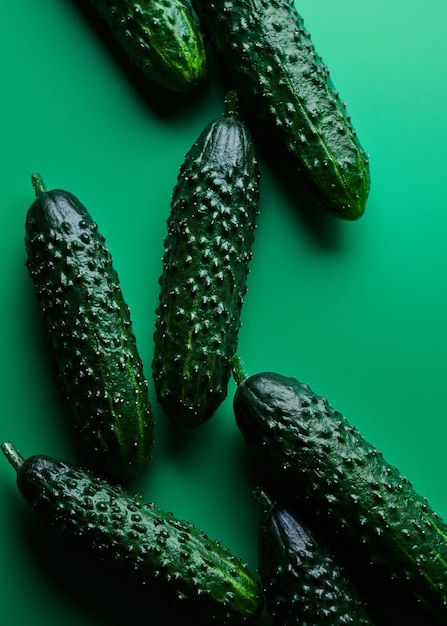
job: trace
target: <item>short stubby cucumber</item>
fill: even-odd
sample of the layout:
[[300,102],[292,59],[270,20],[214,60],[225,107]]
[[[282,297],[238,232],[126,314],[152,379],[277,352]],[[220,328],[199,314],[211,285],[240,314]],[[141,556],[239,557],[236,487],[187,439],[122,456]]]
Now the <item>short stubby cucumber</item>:
[[165,412],[176,424],[189,428],[195,428],[210,418],[227,395],[227,387],[231,372],[229,360],[236,352],[243,300],[245,296],[258,210],[259,190],[259,172],[250,132],[237,115],[237,95],[232,91],[227,94],[225,114],[206,126],[184,159],[172,197],[167,234],[164,244],[163,268],[160,280],[159,304],[157,309],[153,366],[153,375],[158,400]]
[[262,590],[259,582],[244,563],[229,550],[187,521],[179,519],[119,485],[114,485],[88,470],[44,455],[34,455],[25,460],[10,442],[2,444],[3,452],[17,472],[17,485],[22,495],[45,525],[68,546],[134,585],[153,593],[169,606],[178,603],[185,618],[197,614],[209,624],[239,624],[256,617],[262,609],[263,601]]
[[27,212],[25,239],[28,269],[42,314],[44,325],[67,397],[72,410],[81,448],[87,462],[94,464],[94,468],[111,479],[126,482],[140,471],[152,455],[154,425],[151,405],[148,396],[148,387],[131,322],[130,310],[124,299],[118,276],[104,238],[87,210],[73,194],[60,189],[46,190],[40,177],[37,173],[32,179],[37,196]]
[[234,372],[239,384],[234,399],[234,409],[237,423],[246,442],[256,454],[260,466],[271,475],[275,496],[289,502],[300,502],[301,509],[311,511],[311,515],[338,544],[346,546],[345,551],[375,568],[379,576],[404,593],[439,624],[447,624],[447,525],[434,511],[426,499],[418,494],[410,482],[336,410],[327,401],[295,378],[267,372],[245,377],[238,362],[234,359]]
[[282,167],[297,173],[300,181],[305,181],[308,189],[331,214],[347,220],[356,220],[364,213],[370,186],[369,158],[360,143],[347,112],[346,107],[336,90],[328,69],[316,51],[302,18],[298,13],[292,0],[193,0],[203,31],[210,41],[233,86],[237,89],[248,120],[257,120],[258,137],[264,140],[270,152],[278,147],[284,156]]
[[290,508],[272,501],[265,492],[259,492],[258,496],[264,506],[258,538],[259,562],[258,569],[264,589],[266,607],[272,618],[273,626],[281,626],[285,624],[289,626],[346,626],[350,623],[354,626],[374,626],[365,603],[360,597],[349,576],[328,547]]
[[132,0],[89,0],[99,15],[108,26],[114,38],[132,63],[140,69],[142,73],[154,83],[174,92],[189,92],[203,82],[207,74],[207,60],[205,44],[199,25],[188,0],[143,0],[139,2]]

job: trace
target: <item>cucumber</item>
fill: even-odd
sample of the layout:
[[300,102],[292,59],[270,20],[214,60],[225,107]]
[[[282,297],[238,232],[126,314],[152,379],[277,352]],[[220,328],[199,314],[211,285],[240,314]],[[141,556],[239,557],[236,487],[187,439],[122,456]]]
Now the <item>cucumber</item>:
[[170,214],[167,221],[168,232],[164,244],[163,269],[159,280],[160,286],[154,337],[153,377],[158,400],[165,413],[175,424],[188,429],[196,428],[211,417],[227,395],[227,387],[231,372],[229,361],[236,351],[243,304],[258,212],[259,188],[259,171],[250,133],[245,125],[237,116],[237,95],[230,91],[226,97],[224,115],[206,126],[185,157],[172,196]]
[[199,17],[201,28],[209,40],[233,87],[237,89],[248,120],[256,120],[259,137],[266,143],[269,154],[278,146],[282,151],[281,165],[298,176],[299,182],[303,182],[325,209],[335,216],[348,220],[356,220],[364,214],[370,186],[369,159],[358,139],[345,106],[335,88],[327,67],[317,53],[302,18],[296,9],[293,0],[193,0],[193,5]]
[[273,626],[285,625],[312,626],[345,626],[349,624],[356,626],[372,626],[373,622],[364,603],[346,572],[332,552],[318,536],[290,508],[272,501],[265,491],[257,494],[263,505],[263,512],[258,539],[259,561],[258,570],[264,589],[264,595],[267,610],[271,616]]
[[204,41],[199,25],[188,0],[145,0],[138,2],[130,0],[90,0],[98,15],[107,25],[114,39],[130,60],[152,82],[168,90],[182,93],[191,91],[204,81],[207,74],[207,59]]
[[234,399],[234,410],[237,424],[246,442],[254,452],[258,463],[272,478],[272,495],[286,502],[299,502],[300,509],[306,510],[336,545],[343,546],[342,552],[355,556],[366,570],[375,569],[377,579],[387,581],[436,623],[447,624],[447,525],[435,512],[426,499],[418,494],[410,482],[329,403],[295,378],[267,372],[245,377],[238,361],[234,360],[233,366],[238,385]]
[[197,614],[207,623],[236,624],[256,618],[262,607],[263,597],[259,582],[243,562],[217,541],[211,539],[189,522],[179,519],[119,485],[114,485],[88,470],[44,455],[34,455],[25,460],[10,442],[2,444],[2,451],[17,472],[18,489],[45,525],[68,546],[72,547],[108,571],[113,571],[124,580],[129,580],[136,587],[157,593],[161,602],[179,605],[185,618]]
[[44,325],[65,393],[72,411],[81,449],[87,462],[92,464],[95,470],[114,480],[126,483],[141,470],[152,455],[154,421],[141,359],[138,352],[129,309],[123,297],[118,276],[104,238],[87,210],[73,194],[63,190],[46,190],[40,176],[35,174],[33,180],[36,196],[26,215],[25,238],[27,265],[41,311]]

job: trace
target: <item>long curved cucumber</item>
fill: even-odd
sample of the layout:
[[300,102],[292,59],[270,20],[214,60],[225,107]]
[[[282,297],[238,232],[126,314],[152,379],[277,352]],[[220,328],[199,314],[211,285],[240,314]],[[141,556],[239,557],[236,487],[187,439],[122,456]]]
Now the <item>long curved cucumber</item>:
[[164,244],[163,269],[160,279],[159,304],[157,309],[153,366],[153,375],[158,400],[165,412],[175,423],[188,428],[195,428],[210,418],[227,395],[227,387],[231,372],[229,361],[236,351],[243,304],[258,212],[259,188],[259,170],[250,132],[237,113],[237,95],[231,91],[226,98],[224,115],[208,124],[190,149],[182,163],[172,198],[167,233]]
[[39,175],[33,175],[33,182],[37,197],[27,211],[25,239],[27,254],[27,265],[41,311],[45,330],[49,340],[64,390],[72,410],[80,447],[87,463],[111,479],[126,482],[140,471],[152,455],[154,421],[148,394],[148,387],[131,322],[130,310],[124,299],[118,276],[110,253],[95,221],[82,203],[71,193],[61,189],[47,190]]
[[269,152],[279,153],[282,166],[291,176],[299,195],[299,187],[294,179],[304,182],[321,205],[333,215],[348,220],[356,220],[364,213],[370,187],[369,158],[360,143],[344,104],[334,86],[328,69],[317,52],[293,0],[192,0],[203,30],[215,50],[232,86],[238,90],[246,119],[256,128],[258,137],[266,143]]
[[86,564],[93,562],[127,580],[140,589],[159,595],[161,608],[165,603],[178,605],[187,621],[194,616],[199,617],[209,624],[241,624],[255,618],[263,606],[262,590],[258,581],[243,562],[217,541],[212,539],[189,522],[178,518],[120,486],[112,484],[86,469],[43,455],[33,455],[25,460],[12,444],[8,442],[1,445],[3,452],[17,473],[18,489],[43,523],[56,536],[86,557]]

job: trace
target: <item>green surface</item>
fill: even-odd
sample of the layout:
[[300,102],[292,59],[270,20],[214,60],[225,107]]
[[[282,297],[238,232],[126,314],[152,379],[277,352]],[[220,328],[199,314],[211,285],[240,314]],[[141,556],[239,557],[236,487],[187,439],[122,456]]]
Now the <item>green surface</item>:
[[[352,0],[300,0],[298,7],[344,101],[371,161],[372,188],[365,215],[355,224],[320,215],[309,221],[300,208],[300,190],[292,195],[262,162],[261,208],[239,339],[239,353],[249,374],[268,369],[308,382],[318,395],[324,395],[425,494],[436,511],[447,519],[444,481],[447,416],[444,402],[447,341],[445,146],[447,142],[446,20],[447,4],[440,0],[425,3],[379,0],[372,6]],[[206,86],[187,97],[163,94],[140,79],[70,0],[1,2],[3,25],[0,46],[2,93],[0,100],[2,149],[1,344],[2,410],[0,420],[0,440],[12,440],[23,454],[45,453],[76,462],[77,456],[68,413],[50,358],[25,261],[24,216],[33,199],[30,174],[39,170],[48,187],[63,187],[77,195],[94,216],[106,238],[131,311],[140,351],[149,378],[163,241],[170,198],[182,158],[207,122],[222,113],[223,90],[213,67]],[[186,437],[174,434],[155,403],[149,381],[157,423],[154,460],[131,486],[156,503],[193,522],[256,567],[259,512],[251,493],[253,486],[246,464],[245,449],[232,412],[233,383],[228,397],[211,421]],[[17,492],[11,467],[0,459],[0,598],[2,619],[10,625],[121,625],[128,606],[79,568],[66,572],[66,564],[50,553],[50,542]]]

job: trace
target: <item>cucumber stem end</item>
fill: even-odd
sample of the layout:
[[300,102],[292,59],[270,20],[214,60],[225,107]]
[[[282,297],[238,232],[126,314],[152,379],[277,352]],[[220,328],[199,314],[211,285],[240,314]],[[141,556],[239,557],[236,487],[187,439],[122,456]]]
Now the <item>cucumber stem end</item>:
[[31,177],[31,179],[34,191],[37,197],[46,192],[46,188],[43,181],[42,177],[37,173],[33,173]]
[[231,370],[235,381],[238,386],[246,380],[247,376],[242,366],[241,360],[236,354],[229,360]]
[[224,100],[225,106],[225,117],[237,117],[238,113],[238,95],[236,90],[231,90],[227,92]]
[[19,470],[23,463],[24,459],[21,455],[13,445],[13,444],[9,442],[1,443],[1,448],[7,459],[15,470]]

